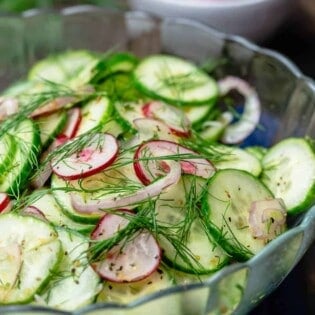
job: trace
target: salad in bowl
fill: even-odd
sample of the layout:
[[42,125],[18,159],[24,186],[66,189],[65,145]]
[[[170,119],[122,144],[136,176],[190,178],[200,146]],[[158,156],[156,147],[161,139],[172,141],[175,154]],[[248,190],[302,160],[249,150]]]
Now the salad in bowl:
[[[268,292],[270,284],[277,283],[290,268],[301,243],[301,229],[310,229],[309,243],[314,236],[312,215],[295,228],[293,223],[315,203],[315,158],[313,133],[300,135],[293,132],[274,141],[277,128],[272,110],[265,110],[259,84],[233,71],[225,73],[227,63],[224,58],[208,58],[202,62],[168,51],[151,52],[142,56],[128,49],[100,51],[68,48],[62,51],[50,53],[31,65],[23,78],[10,84],[1,92],[0,107],[1,174],[0,181],[0,254],[0,303],[4,313],[20,311],[67,312],[94,314],[115,311],[120,314],[145,313],[157,301],[158,311],[179,314],[185,309],[187,314],[231,313],[246,299],[255,273],[261,277],[263,258],[268,256],[276,271],[260,287],[256,284],[256,293]],[[274,254],[285,239],[288,248],[282,246],[283,262]],[[253,305],[258,295],[249,297]]]

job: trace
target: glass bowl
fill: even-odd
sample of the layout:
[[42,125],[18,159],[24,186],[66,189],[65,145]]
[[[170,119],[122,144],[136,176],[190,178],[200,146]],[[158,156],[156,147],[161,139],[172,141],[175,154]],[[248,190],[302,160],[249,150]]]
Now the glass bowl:
[[[156,19],[140,12],[119,12],[87,6],[65,8],[59,12],[28,11],[19,16],[2,16],[0,20],[0,91],[15,80],[24,76],[31,65],[37,60],[51,53],[68,49],[80,49],[84,48],[96,51],[105,51],[109,49],[130,51],[141,57],[149,54],[161,52],[178,55],[198,63],[210,58],[225,58],[228,62],[218,69],[217,77],[229,74],[238,75],[250,81],[256,88],[263,104],[263,115],[269,119],[267,134],[262,138],[263,144],[270,145],[284,137],[305,135],[315,138],[315,85],[313,81],[302,74],[296,66],[283,56],[275,52],[261,48],[239,37],[226,35],[198,23],[181,19]],[[315,205],[301,215],[292,219],[291,228],[269,244],[258,254],[247,262],[233,264],[212,275],[202,283],[177,286],[146,296],[127,305],[109,304],[93,304],[71,314],[109,315],[167,315],[244,314],[248,312],[267,295],[277,287],[298,262],[315,238]],[[71,313],[30,305],[0,306],[0,314],[67,314]]]

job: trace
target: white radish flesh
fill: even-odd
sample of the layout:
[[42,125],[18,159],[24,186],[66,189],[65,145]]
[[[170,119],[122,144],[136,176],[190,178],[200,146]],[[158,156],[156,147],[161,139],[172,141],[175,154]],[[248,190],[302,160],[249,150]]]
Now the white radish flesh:
[[69,156],[65,156],[61,158],[57,157],[52,160],[51,165],[54,173],[63,179],[72,180],[83,178],[94,174],[105,169],[107,167],[113,163],[117,156],[118,150],[118,144],[115,137],[109,134],[95,134],[87,146]]
[[[107,280],[115,282],[132,282],[141,280],[151,275],[159,266],[161,258],[161,251],[154,237],[147,230],[142,230],[141,232],[137,232],[130,240],[121,242],[110,249],[103,260],[91,264],[97,273],[98,272],[100,276]],[[101,220],[95,231],[92,234],[92,240],[103,240],[108,239],[127,226],[129,222],[128,218],[121,215],[111,214],[106,214]],[[132,216],[132,212],[124,212],[131,216]]]
[[152,118],[163,121],[170,129],[175,135],[184,137],[188,137],[190,134],[190,122],[183,111],[173,106],[164,103],[159,101],[152,101],[142,106],[142,111],[145,117]]

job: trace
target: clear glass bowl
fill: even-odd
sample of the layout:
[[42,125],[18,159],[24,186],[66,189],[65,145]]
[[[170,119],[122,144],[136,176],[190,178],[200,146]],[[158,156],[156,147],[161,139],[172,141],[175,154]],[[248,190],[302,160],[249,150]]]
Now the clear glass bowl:
[[[67,49],[79,49],[84,48],[97,51],[105,51],[109,49],[130,51],[140,56],[161,52],[175,54],[198,63],[210,58],[227,58],[228,62],[216,75],[235,74],[245,78],[255,85],[263,104],[263,115],[269,119],[268,129],[263,138],[264,144],[271,144],[285,137],[306,135],[315,138],[315,85],[312,80],[302,75],[295,65],[283,56],[275,52],[260,48],[241,38],[223,34],[200,24],[185,20],[177,19],[156,20],[140,12],[118,12],[87,6],[66,8],[60,12],[27,11],[21,16],[2,16],[0,22],[0,91],[17,79],[23,77],[34,62],[50,53]],[[315,238],[315,205],[303,214],[293,219],[289,230],[272,242],[257,255],[247,262],[234,264],[224,268],[202,283],[173,287],[142,298],[126,306],[114,304],[94,304],[77,311],[72,314],[133,315],[168,315],[243,314],[248,312],[268,294],[277,287],[297,263]],[[16,306],[0,306],[0,314],[71,314],[66,312],[28,305]]]

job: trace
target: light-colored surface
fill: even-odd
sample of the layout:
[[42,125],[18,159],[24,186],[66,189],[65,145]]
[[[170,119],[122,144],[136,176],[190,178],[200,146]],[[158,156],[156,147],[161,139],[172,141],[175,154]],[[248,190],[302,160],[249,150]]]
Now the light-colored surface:
[[240,35],[255,41],[260,42],[269,36],[289,17],[294,5],[297,1],[291,0],[128,0],[131,8],[135,10],[142,10],[160,17],[180,17],[193,19],[211,26],[228,33]]

